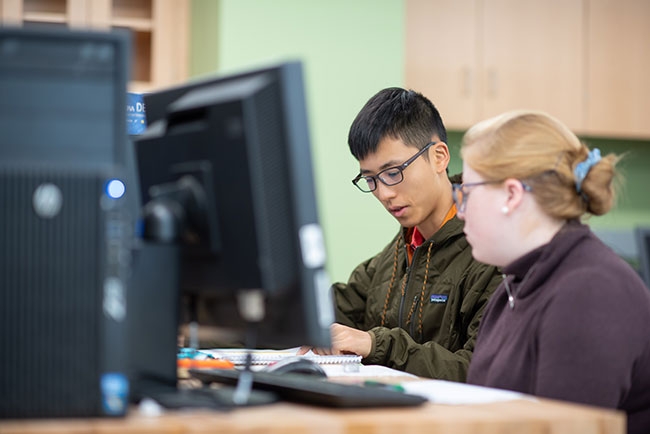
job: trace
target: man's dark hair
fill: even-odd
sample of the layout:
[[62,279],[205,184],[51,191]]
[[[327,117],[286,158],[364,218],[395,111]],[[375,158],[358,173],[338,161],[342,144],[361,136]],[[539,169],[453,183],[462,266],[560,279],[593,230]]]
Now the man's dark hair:
[[368,100],[356,117],[350,128],[348,139],[350,150],[354,157],[359,160],[376,151],[379,143],[385,137],[400,139],[406,144],[421,149],[435,136],[442,142],[447,142],[446,130],[440,115],[433,103],[420,93],[396,87],[391,87],[380,91]]

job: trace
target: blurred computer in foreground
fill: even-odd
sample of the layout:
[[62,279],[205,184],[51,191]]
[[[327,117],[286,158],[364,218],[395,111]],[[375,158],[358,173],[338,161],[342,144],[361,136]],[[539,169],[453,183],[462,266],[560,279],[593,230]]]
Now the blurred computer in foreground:
[[134,173],[128,173],[125,115],[129,44],[129,34],[2,27],[0,31],[0,356],[0,418],[79,416],[119,416],[125,414],[128,402],[127,354],[125,345],[127,308],[126,301],[132,231],[136,211],[129,185]]

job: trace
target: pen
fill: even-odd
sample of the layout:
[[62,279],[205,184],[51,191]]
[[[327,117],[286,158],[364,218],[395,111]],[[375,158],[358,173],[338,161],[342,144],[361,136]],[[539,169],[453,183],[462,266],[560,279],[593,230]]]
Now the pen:
[[373,380],[367,380],[363,382],[363,385],[367,387],[374,387],[381,388],[398,391],[399,392],[405,392],[405,391],[404,387],[399,384],[388,384]]
[[177,360],[177,366],[180,368],[193,368],[197,369],[202,368],[230,369],[232,369],[235,367],[234,363],[228,360],[224,359],[199,359],[181,358]]

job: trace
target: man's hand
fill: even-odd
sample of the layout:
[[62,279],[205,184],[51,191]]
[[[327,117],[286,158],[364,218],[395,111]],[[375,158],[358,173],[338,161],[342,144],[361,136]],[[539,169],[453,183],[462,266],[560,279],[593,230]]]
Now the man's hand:
[[355,354],[360,355],[365,358],[369,355],[372,348],[372,339],[369,332],[363,331],[345,326],[337,323],[333,323],[330,329],[331,335],[332,347],[328,349],[324,348],[301,347],[297,354],[302,355],[306,353],[310,350],[316,354],[321,355],[344,354]]

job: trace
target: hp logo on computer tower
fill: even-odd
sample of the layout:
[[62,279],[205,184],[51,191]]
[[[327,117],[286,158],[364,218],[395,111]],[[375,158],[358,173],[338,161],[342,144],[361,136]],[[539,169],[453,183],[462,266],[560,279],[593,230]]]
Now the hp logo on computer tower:
[[46,183],[38,186],[35,190],[32,198],[32,202],[35,213],[42,218],[52,218],[58,215],[62,207],[63,201],[63,197],[60,187],[50,183]]

